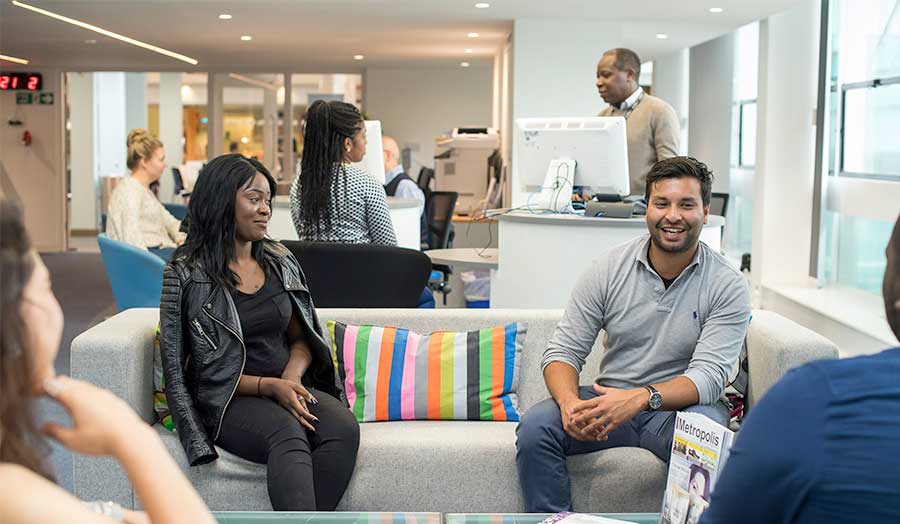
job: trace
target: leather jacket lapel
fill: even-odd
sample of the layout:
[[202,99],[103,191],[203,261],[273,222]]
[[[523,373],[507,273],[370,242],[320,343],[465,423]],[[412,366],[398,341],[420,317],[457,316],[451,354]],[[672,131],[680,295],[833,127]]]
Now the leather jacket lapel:
[[236,335],[242,344],[243,336],[239,317],[231,294],[220,285],[214,285],[213,289],[205,302],[203,306],[205,313],[231,331]]

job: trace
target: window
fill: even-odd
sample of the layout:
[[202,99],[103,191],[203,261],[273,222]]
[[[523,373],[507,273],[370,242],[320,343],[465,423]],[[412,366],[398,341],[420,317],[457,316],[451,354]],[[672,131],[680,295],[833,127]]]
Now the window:
[[882,81],[853,86],[843,86],[843,109],[842,174],[883,178],[893,178],[900,179],[900,132],[897,127],[900,120],[900,76],[888,80],[887,85]]

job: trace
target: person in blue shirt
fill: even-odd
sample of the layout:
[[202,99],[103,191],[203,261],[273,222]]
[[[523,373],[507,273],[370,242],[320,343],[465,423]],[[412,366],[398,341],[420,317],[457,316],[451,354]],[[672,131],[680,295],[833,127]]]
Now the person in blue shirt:
[[[732,449],[731,454],[714,489],[710,507],[701,517],[700,524],[785,523],[803,524],[900,522],[900,353],[900,347],[876,354],[853,358],[812,362],[790,372],[767,393],[749,415]],[[887,265],[882,285],[887,320],[894,334],[900,339],[900,223],[898,219],[887,249]]]

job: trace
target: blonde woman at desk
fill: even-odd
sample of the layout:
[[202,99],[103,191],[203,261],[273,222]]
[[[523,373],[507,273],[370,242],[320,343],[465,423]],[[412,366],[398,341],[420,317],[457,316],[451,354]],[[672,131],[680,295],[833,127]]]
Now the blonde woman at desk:
[[147,250],[167,261],[177,246],[184,242],[185,234],[179,231],[180,221],[168,212],[150,189],[151,183],[159,180],[167,166],[163,144],[145,129],[134,129],[129,133],[127,141],[128,150],[127,165],[131,172],[131,176],[125,177],[117,186],[110,199],[106,231],[110,238]]

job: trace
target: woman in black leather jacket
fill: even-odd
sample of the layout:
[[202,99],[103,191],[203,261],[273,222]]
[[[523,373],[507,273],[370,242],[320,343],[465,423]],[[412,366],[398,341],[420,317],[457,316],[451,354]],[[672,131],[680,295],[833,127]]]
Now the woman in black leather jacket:
[[248,460],[267,464],[268,493],[274,510],[333,510],[342,497],[354,469],[359,439],[358,423],[341,401],[341,388],[303,274],[296,259],[280,244],[265,237],[276,183],[263,165],[236,153],[215,158],[206,165],[195,186],[189,207],[190,225],[186,242],[177,250],[165,270],[160,310],[161,352],[168,402],[178,434],[191,465],[205,464],[218,458],[213,444]]

